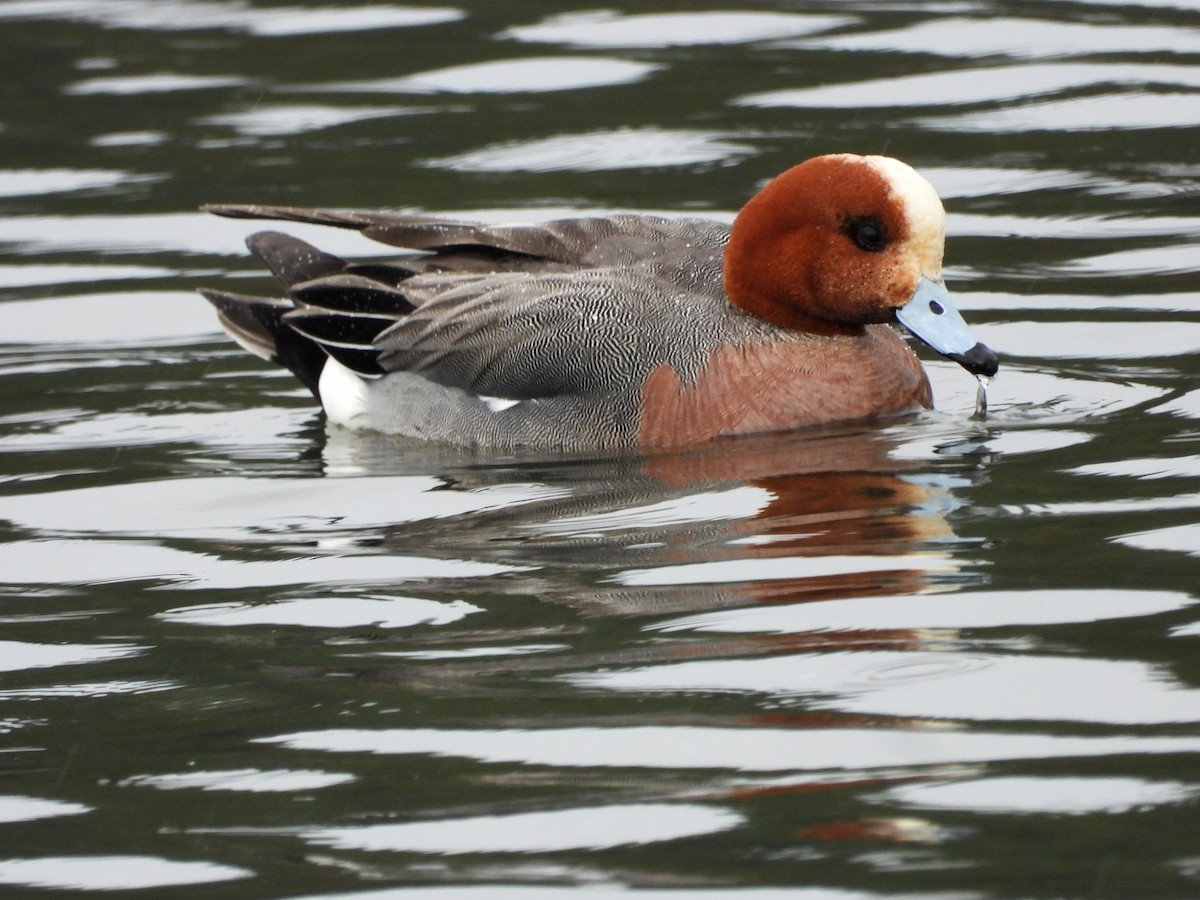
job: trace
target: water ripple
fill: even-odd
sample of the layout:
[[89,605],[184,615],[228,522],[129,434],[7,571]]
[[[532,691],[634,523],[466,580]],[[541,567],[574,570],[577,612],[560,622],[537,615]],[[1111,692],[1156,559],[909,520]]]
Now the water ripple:
[[354,775],[313,770],[284,769],[264,770],[250,769],[216,771],[200,770],[158,775],[139,775],[123,779],[118,786],[149,787],[166,790],[198,789],[204,791],[225,791],[251,793],[289,793],[316,790],[357,781]]
[[693,804],[646,804],[588,807],[537,812],[358,826],[306,829],[300,834],[309,843],[346,850],[434,853],[440,854],[556,852],[582,848],[595,850],[706,835],[739,827],[745,822],[740,814],[714,806]]
[[172,31],[207,29],[227,29],[265,36],[289,36],[370,30],[437,24],[461,19],[464,15],[459,9],[445,7],[410,7],[382,5],[335,7],[280,7],[256,8],[241,0],[154,0],[153,4],[138,0],[17,0],[0,5],[0,20],[64,19],[89,22],[107,27]]
[[0,795],[0,823],[21,822],[53,817],[75,815],[91,812],[93,808],[82,804],[15,795]]
[[239,76],[197,75],[164,72],[140,75],[99,77],[78,82],[65,88],[65,94],[79,96],[102,94],[113,95],[138,95],[199,90],[211,90],[241,86],[249,83],[249,79]]
[[514,763],[533,766],[674,769],[727,769],[746,772],[867,769],[1026,759],[1052,759],[1200,752],[1200,738],[1127,735],[1092,737],[1059,736],[1031,733],[967,731],[931,727],[891,728],[882,725],[874,728],[750,728],[665,725],[613,725],[604,727],[368,729],[335,728],[256,739],[257,743],[277,744],[293,750],[386,755],[427,754],[440,757],[464,757],[488,763]]
[[424,161],[422,165],[465,172],[572,171],[590,172],[639,168],[659,168],[690,165],[731,163],[756,151],[749,145],[728,140],[724,136],[704,131],[651,128],[621,128],[613,130],[563,135],[537,140],[499,143],[459,155]]
[[745,11],[733,12],[711,11],[630,15],[623,15],[610,11],[594,11],[556,16],[536,25],[514,27],[501,32],[501,36],[528,42],[560,43],[583,47],[646,48],[711,44],[730,44],[779,39],[831,29],[855,21],[848,17]]
[[1193,128],[1200,124],[1200,93],[1161,92],[1157,93],[1141,90],[1122,94],[1110,94],[1033,104],[960,116],[922,119],[918,124],[931,130],[996,134],[1035,131],[1097,131],[1165,128]]
[[363,93],[535,93],[582,89],[632,83],[643,79],[662,68],[657,64],[587,56],[557,56],[504,60],[462,65],[416,73],[408,76],[367,81],[329,82],[304,86],[296,89]]
[[1162,54],[1165,48],[1176,54],[1200,52],[1200,32],[1193,28],[1125,24],[1107,25],[1095,22],[1057,22],[1052,20],[991,17],[973,18],[950,16],[890,31],[843,34],[791,43],[798,49],[831,49],[870,52],[905,52],[976,58],[999,55],[1021,58],[1073,57],[1085,54],[1124,53]]
[[737,105],[761,107],[801,107],[854,109],[977,104],[1040,96],[1083,87],[1120,85],[1141,89],[1149,84],[1200,87],[1200,68],[1176,65],[1149,65],[1126,63],[1063,63],[974,68],[760,93],[743,96],[733,101]]
[[667,621],[652,626],[657,632],[694,631],[725,633],[791,633],[819,631],[943,628],[948,629],[985,628],[1095,621],[1160,614],[1185,608],[1197,602],[1186,594],[1149,591],[1111,590],[962,592],[908,597],[867,597],[777,605],[722,611]]
[[47,169],[0,170],[0,197],[13,197],[43,195],[49,193],[62,193],[101,190],[127,185],[161,180],[164,176],[145,174],[116,170],[59,168]]
[[335,107],[309,104],[305,105],[261,105],[245,111],[208,116],[196,120],[197,124],[230,127],[239,134],[249,136],[275,136],[296,134],[377,119],[422,113],[424,110],[408,107]]
[[178,861],[157,857],[137,855],[97,856],[74,855],[0,860],[0,884],[17,885],[72,891],[106,891],[177,887],[222,882],[251,877],[255,873],[243,868],[203,861]]
[[229,627],[253,625],[296,626],[323,628],[404,628],[416,625],[446,625],[482,609],[464,601],[441,602],[409,597],[332,597],[292,599],[269,604],[226,603],[170,609],[155,616],[160,619],[177,623]]
[[[859,651],[839,653],[816,653],[763,659],[707,660],[563,676],[579,687],[627,692],[752,692],[807,698],[814,708],[861,714],[958,720],[1061,721],[1137,725],[1200,722],[1200,689],[1185,688],[1158,667],[1135,661],[1006,654],[971,654],[930,651]],[[1119,706],[1111,701],[1116,695],[1123,699]]]
[[880,795],[879,800],[927,809],[967,810],[989,814],[1019,814],[1046,813],[1060,815],[1082,815],[1094,813],[1116,814],[1187,802],[1195,798],[1200,790],[1195,785],[1121,777],[1024,777],[1014,776],[969,780],[953,783],[914,784],[897,786]]

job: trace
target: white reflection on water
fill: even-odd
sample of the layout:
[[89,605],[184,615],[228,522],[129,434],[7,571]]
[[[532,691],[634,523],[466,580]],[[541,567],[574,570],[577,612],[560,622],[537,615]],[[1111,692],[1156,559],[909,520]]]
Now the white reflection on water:
[[496,657],[519,656],[541,653],[569,650],[569,644],[535,644],[504,646],[475,647],[441,650],[393,651],[373,652],[365,655],[376,657],[401,658],[421,660],[462,659],[470,659],[484,657]]
[[1067,57],[1096,53],[1151,53],[1158,57],[1166,47],[1175,53],[1200,52],[1200,34],[1195,29],[1122,24],[1107,25],[1096,22],[1064,22],[1045,19],[1025,19],[996,17],[972,18],[950,16],[894,30],[836,35],[796,42],[796,47],[865,51],[907,52],[976,58],[1000,54],[1020,58]]
[[967,564],[965,560],[932,554],[911,554],[892,556],[826,556],[735,559],[643,569],[626,570],[614,576],[612,580],[630,586],[734,583],[749,583],[761,581],[823,577],[853,573],[893,571],[951,571]]
[[980,329],[981,338],[999,354],[1046,359],[1143,359],[1189,355],[1200,352],[1200,323],[1175,321],[1169,324],[1162,322],[1022,322],[992,323]]
[[[0,220],[0,243],[9,244],[20,253],[117,251],[132,252],[175,252],[234,256],[244,260],[247,254],[244,239],[249,230],[201,211],[156,214],[106,215],[52,215],[8,217]],[[84,266],[0,266],[0,286],[7,286],[3,272],[43,269],[53,278],[31,282],[37,284],[91,280],[91,271],[120,273],[108,277],[148,277],[164,275],[178,277],[178,270],[147,269],[131,266],[88,267]],[[368,252],[379,252],[380,247],[353,231],[288,222],[286,229],[290,234],[320,243],[323,250],[342,255],[362,255]],[[206,308],[207,304],[197,297],[198,308]],[[138,275],[145,270],[151,275]],[[75,272],[85,273],[73,278]]]
[[978,310],[1066,310],[1083,311],[1106,310],[1137,310],[1141,312],[1200,312],[1200,297],[1193,293],[1132,294],[1126,292],[1116,296],[1089,294],[1018,294],[998,291],[976,292],[956,291],[956,297],[963,306]]
[[197,789],[205,791],[226,791],[256,793],[287,793],[314,790],[354,782],[357,776],[344,773],[333,773],[315,770],[283,769],[268,770],[242,769],[218,771],[194,771],[157,775],[141,775],[123,779],[119,786],[146,786],[164,790]]
[[[144,652],[146,647],[128,644],[40,644],[7,640],[0,640],[0,671],[18,671],[66,665],[74,665],[128,658]],[[6,565],[0,564],[0,579],[7,578]],[[0,545],[0,550],[5,548],[10,545]],[[61,566],[57,575],[63,575]]]
[[693,804],[655,804],[647,803],[435,820],[333,828],[314,828],[300,832],[308,842],[343,850],[392,851],[450,854],[471,853],[534,853],[584,849],[598,849],[680,839],[730,830],[744,823],[743,817],[733,811],[713,806]]
[[255,8],[242,0],[155,0],[151,3],[144,0],[19,0],[0,5],[0,20],[43,19],[69,19],[86,21],[109,27],[174,31],[214,28],[238,30],[264,36],[281,36],[367,30],[435,24],[460,19],[464,14],[457,9],[444,7],[410,7],[381,5],[338,7],[279,7]]
[[1022,506],[1014,504],[1004,504],[997,508],[1003,512],[1014,515],[1041,516],[1122,515],[1140,512],[1164,513],[1174,510],[1188,510],[1200,508],[1200,493],[1189,493],[1172,496],[1147,498],[1049,503]]
[[483,763],[515,763],[535,766],[697,769],[724,769],[749,772],[776,772],[826,770],[851,770],[1028,759],[1054,759],[1200,752],[1200,737],[1144,737],[1138,736],[1072,737],[1004,732],[993,733],[931,728],[897,729],[883,727],[831,729],[809,728],[735,728],[672,726],[620,726],[528,729],[332,729],[286,734],[256,740],[297,750],[393,755],[416,754],[473,759]]
[[302,86],[304,90],[397,93],[492,93],[543,92],[580,89],[631,83],[642,79],[662,67],[654,64],[626,60],[578,56],[558,56],[496,61],[455,66],[422,72],[404,77],[350,82],[327,82]]
[[170,609],[155,616],[170,622],[225,627],[257,625],[299,626],[325,628],[350,628],[359,627],[402,628],[420,624],[443,625],[457,621],[482,609],[464,601],[441,602],[408,597],[369,598],[363,597],[296,598],[268,604],[225,603]]
[[94,808],[83,804],[16,795],[0,795],[0,823],[24,822],[39,819],[82,814],[89,812]]
[[919,124],[931,130],[967,131],[992,134],[1043,130],[1050,131],[1100,131],[1125,129],[1186,128],[1200,124],[1200,93],[1156,93],[1138,91],[1125,94],[1112,94],[1047,102],[958,116],[923,119]]
[[[1056,450],[1085,443],[1092,439],[1092,435],[1077,431],[1044,429],[1007,430],[975,441],[967,436],[957,445],[946,440],[944,436],[907,441],[897,446],[890,454],[894,459],[929,459],[974,453],[1002,454],[1007,456]],[[993,422],[998,419],[993,406],[988,418]]]
[[115,280],[173,277],[179,273],[167,268],[132,265],[9,264],[0,265],[0,287],[11,288]]
[[196,120],[197,124],[229,127],[239,134],[249,136],[279,136],[303,133],[347,124],[424,112],[420,109],[405,107],[338,107],[309,104],[305,105],[264,105],[240,112],[207,116]]
[[559,136],[537,140],[500,143],[462,154],[421,162],[423,166],[467,172],[497,172],[600,171],[637,168],[656,168],[702,164],[731,163],[756,152],[752,146],[728,140],[725,135],[695,130],[646,127],[617,129]]
[[816,87],[773,91],[744,96],[732,102],[738,105],[762,107],[873,108],[925,106],[929,107],[979,103],[1039,96],[1091,85],[1125,85],[1138,89],[1147,84],[1167,84],[1200,88],[1200,69],[1188,66],[1150,65],[1127,63],[1063,63],[1059,64],[1019,65],[965,69]]
[[728,610],[670,620],[650,626],[652,630],[782,634],[815,631],[939,628],[959,629],[1088,622],[1152,615],[1183,609],[1196,603],[1196,599],[1181,593],[1127,590],[1035,590],[1019,591],[961,592],[929,595],[870,597],[760,606]]
[[[452,887],[408,887],[335,894],[307,895],[293,900],[460,900],[588,900],[592,898],[615,898],[623,900],[702,900],[706,894],[724,900],[884,900],[893,895],[886,895],[823,887],[751,888],[722,887],[718,890],[685,888],[677,889],[633,888],[620,884],[583,884],[561,887],[522,884],[515,886],[504,884],[456,885]],[[961,896],[923,892],[924,897],[935,899]],[[555,874],[541,865],[536,874],[542,877]]]
[[455,8],[443,7],[408,7],[373,4],[360,7],[291,8],[285,7],[245,9],[249,16],[244,27],[251,33],[262,36],[295,36],[309,34],[321,35],[339,32],[376,30],[395,27],[410,27],[445,23],[463,18],[465,13]]
[[1147,411],[1155,413],[1163,413],[1190,418],[1200,418],[1200,390],[1192,390],[1154,407]]
[[1185,802],[1197,796],[1197,787],[1175,782],[1153,782],[1131,777],[1024,777],[1014,776],[978,779],[947,783],[899,785],[884,792],[878,799],[924,808],[953,809],[984,813],[1017,814],[1042,813],[1076,815],[1099,813],[1117,814],[1144,808]]
[[1144,550],[1152,550],[1182,552],[1192,556],[1200,556],[1200,524],[1185,524],[1118,536],[1112,540],[1118,543]]
[[1130,725],[1200,722],[1200,689],[1183,688],[1165,670],[1137,661],[978,653],[882,651],[801,654],[769,658],[701,660],[665,665],[568,675],[561,678],[582,687],[633,692],[745,692],[804,698],[812,707],[852,713],[957,720],[1025,720],[1082,722]]
[[26,301],[8,301],[3,304],[4,327],[0,343],[78,343],[91,345],[152,343],[157,345],[165,342],[194,339],[199,336],[218,333],[220,329],[211,307],[189,292],[147,291],[77,295]]
[[179,684],[169,681],[117,681],[84,683],[58,684],[39,687],[9,689],[0,691],[0,699],[19,700],[39,700],[63,698],[99,698],[117,695],[137,695],[162,692],[177,689]]
[[100,148],[143,146],[153,146],[165,143],[171,138],[167,133],[158,131],[139,131],[135,132],[115,132],[94,137],[88,141],[89,145]]
[[[1045,216],[1033,217],[1014,215],[950,214],[947,218],[947,232],[955,236],[1019,237],[1063,240],[1076,238],[1089,239],[1109,237],[1164,236],[1178,237],[1200,234],[1200,219],[1193,217],[1140,217],[1136,218],[1116,216]],[[1074,269],[1077,264],[1072,262],[1060,267]]]
[[163,581],[182,589],[241,589],[259,587],[366,582],[382,583],[440,578],[472,578],[523,570],[519,567],[467,561],[401,556],[301,556],[271,560],[236,561],[149,544],[111,540],[30,540],[0,544],[0,583],[21,584],[90,584],[121,581]]
[[[277,542],[281,535],[341,534],[360,535],[361,529],[503,509],[565,496],[567,491],[538,484],[507,483],[468,490],[444,490],[444,480],[430,476],[378,476],[347,479],[214,477],[155,481],[36,494],[0,497],[0,518],[27,528],[58,532],[225,538],[242,542],[257,540]],[[116,551],[116,544],[101,545]]]
[[1063,470],[1072,474],[1097,475],[1115,477],[1131,477],[1141,480],[1155,480],[1167,478],[1200,476],[1200,454],[1183,457],[1145,458],[1135,458],[1083,465]]
[[[56,425],[50,415],[42,425],[52,425],[44,430],[24,431],[0,437],[0,452],[41,452],[76,448],[127,447],[177,443],[213,447],[269,447],[292,459],[307,442],[296,433],[312,416],[312,411],[288,407],[267,407],[214,413],[178,413],[172,414],[118,413],[89,416],[85,412],[67,411],[68,420]],[[80,366],[76,360],[62,363],[61,371],[79,370]]]
[[[1064,169],[1003,168],[982,165],[955,167],[922,166],[920,171],[935,187],[942,199],[976,198],[1050,190],[1074,190],[1097,196],[1116,196],[1132,198],[1147,198],[1169,196],[1172,192],[1171,186],[1151,181],[1131,181],[1106,174]],[[1110,221],[1129,222],[1128,216]],[[955,228],[948,228],[948,232],[957,233]]]
[[[1200,272],[1200,261],[1196,257],[1194,244],[1185,242],[1159,247],[1139,248],[1077,259],[1062,265],[1057,271],[1069,275],[1083,274],[1088,276],[1111,275],[1127,278],[1143,275],[1158,275]],[[1172,329],[1179,323],[1172,323]]]
[[201,76],[165,72],[141,75],[99,77],[78,82],[65,88],[64,93],[77,96],[101,94],[120,95],[136,95],[197,90],[208,90],[241,86],[249,83],[249,79],[238,76],[221,76],[217,75]]
[[1156,9],[1161,8],[1172,8],[1179,9],[1200,10],[1200,0],[1131,0],[1091,0],[1091,2],[1102,5],[1132,6],[1136,8]]
[[520,525],[521,530],[551,533],[560,536],[578,536],[624,530],[651,530],[662,526],[698,522],[749,519],[768,507],[774,498],[774,493],[763,488],[747,485],[722,491],[703,492],[639,507],[628,507],[608,512],[556,518],[549,520]]
[[499,35],[527,42],[561,43],[584,47],[641,48],[714,44],[733,44],[793,37],[839,27],[855,20],[846,17],[747,11],[693,11],[676,13],[620,15],[611,11],[602,10],[556,16],[536,25],[512,27]]
[[111,188],[122,185],[156,180],[163,176],[139,174],[118,170],[84,169],[25,169],[21,170],[0,170],[0,197],[38,196],[50,193],[61,193]]
[[243,868],[209,862],[175,861],[158,857],[135,855],[117,856],[61,856],[0,860],[0,884],[21,885],[62,890],[103,891],[174,887],[227,881],[254,876],[253,872]]
[[[516,885],[498,884],[458,885],[450,887],[429,887],[415,886],[334,894],[308,895],[292,900],[461,900],[581,900],[610,900],[704,900],[705,896],[726,900],[886,900],[895,896],[825,887],[747,888],[638,888],[616,883],[604,884],[585,883],[562,887],[522,883]],[[962,900],[962,895],[921,892],[922,896],[931,900]],[[533,873],[535,877],[553,877],[561,872],[543,864]],[[582,876],[591,882],[595,879],[595,873],[588,871]],[[528,877],[518,873],[518,880],[525,881]]]

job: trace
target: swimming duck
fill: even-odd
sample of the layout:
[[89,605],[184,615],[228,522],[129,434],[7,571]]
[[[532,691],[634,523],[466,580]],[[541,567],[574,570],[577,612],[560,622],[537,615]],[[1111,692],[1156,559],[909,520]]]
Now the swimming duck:
[[976,340],[953,305],[941,277],[945,213],[933,187],[906,164],[887,157],[840,154],[812,158],[773,179],[745,205],[731,226],[705,219],[626,214],[497,227],[402,214],[245,205],[206,205],[216,215],[315,223],[356,230],[382,244],[414,251],[395,262],[348,262],[278,231],[253,234],[246,244],[284,286],[284,300],[204,291],[228,333],[246,349],[290,369],[316,396],[332,423],[491,450],[679,447],[729,436],[904,414],[932,404],[930,384],[920,361],[890,323],[897,322],[936,351],[976,374],[993,375],[999,366],[995,354]]

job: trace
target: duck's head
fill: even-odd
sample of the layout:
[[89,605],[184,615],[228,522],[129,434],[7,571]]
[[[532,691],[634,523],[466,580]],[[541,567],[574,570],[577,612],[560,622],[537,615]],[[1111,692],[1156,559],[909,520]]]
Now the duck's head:
[[758,317],[785,328],[820,334],[853,334],[868,324],[898,321],[930,347],[976,374],[993,376],[999,367],[994,353],[976,340],[949,299],[941,274],[944,239],[944,209],[933,187],[909,166],[889,157],[842,154],[815,157],[777,176],[747,203],[735,220],[724,260],[724,287],[732,303]]

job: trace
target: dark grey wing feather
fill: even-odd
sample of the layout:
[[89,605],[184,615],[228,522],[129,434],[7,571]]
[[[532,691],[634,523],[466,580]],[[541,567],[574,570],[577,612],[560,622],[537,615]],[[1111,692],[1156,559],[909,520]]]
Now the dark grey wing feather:
[[300,304],[342,311],[349,315],[378,314],[397,316],[410,312],[414,307],[401,288],[393,287],[376,279],[357,274],[339,274],[291,285],[288,295]]
[[[331,226],[359,231],[367,237],[389,246],[450,256],[455,252],[484,251],[484,257],[498,264],[494,270],[517,270],[532,259],[577,266],[635,263],[663,252],[665,246],[674,245],[692,229],[701,240],[727,234],[728,228],[709,220],[675,219],[636,214],[627,214],[554,220],[537,224],[491,225],[450,220],[432,216],[376,211],[313,209],[264,205],[209,204],[201,209],[226,217],[279,220]],[[517,258],[506,260],[504,253]]]
[[256,233],[247,238],[246,244],[253,255],[263,262],[281,284],[286,288],[298,283],[343,272],[346,261],[289,235],[277,232],[266,231]]
[[203,210],[219,215],[236,218],[269,219],[326,225],[360,231],[371,239],[390,246],[414,250],[434,251],[455,247],[481,247],[562,262],[570,261],[570,251],[552,229],[538,225],[524,225],[493,227],[426,216],[377,211],[329,210],[277,206],[212,204],[203,206]]

